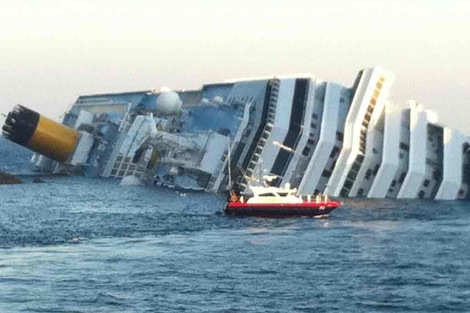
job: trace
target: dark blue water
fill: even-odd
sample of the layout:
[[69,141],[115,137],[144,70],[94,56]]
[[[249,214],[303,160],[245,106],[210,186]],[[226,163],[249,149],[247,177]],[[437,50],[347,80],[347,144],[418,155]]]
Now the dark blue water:
[[[143,187],[123,187],[113,180],[58,177],[45,177],[45,184],[31,184],[28,176],[23,176],[28,183],[21,185],[0,186],[0,312],[408,312],[469,312],[470,305],[470,202],[382,201],[347,201],[327,219],[268,219],[227,217],[220,213],[225,199],[209,194],[184,194]],[[1,152],[0,171],[6,167],[13,170],[29,157],[7,145],[8,151]],[[18,153],[15,158],[8,158],[12,152]]]

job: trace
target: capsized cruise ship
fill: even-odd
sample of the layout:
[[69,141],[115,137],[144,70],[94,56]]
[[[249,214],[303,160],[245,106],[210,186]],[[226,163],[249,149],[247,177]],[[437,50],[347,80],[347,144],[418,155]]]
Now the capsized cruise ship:
[[470,199],[470,138],[459,132],[438,123],[437,115],[413,101],[401,104],[390,102],[389,96],[395,75],[379,67],[360,70],[351,88],[309,76],[244,79],[202,85],[200,90],[174,91],[167,89],[80,96],[63,118],[61,125],[19,104],[9,113],[2,130],[5,137],[34,151],[32,162],[39,170],[46,172],[75,174],[96,177],[112,177],[123,180],[182,189],[224,192],[230,182],[243,191],[253,178],[268,175],[273,178],[271,184],[279,186],[289,183],[302,195],[323,193],[339,197],[454,199]]

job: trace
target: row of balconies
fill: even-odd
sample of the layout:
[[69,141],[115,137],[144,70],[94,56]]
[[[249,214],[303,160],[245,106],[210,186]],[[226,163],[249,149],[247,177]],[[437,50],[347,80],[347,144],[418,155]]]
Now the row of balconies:
[[[266,124],[252,156],[246,170],[246,174],[248,177],[252,176],[257,165],[259,161],[265,146],[269,138],[274,125],[276,112],[276,108],[278,100],[279,89],[280,81],[276,79],[271,81],[271,95],[268,107],[266,120]],[[239,182],[242,187],[246,187],[246,185]]]

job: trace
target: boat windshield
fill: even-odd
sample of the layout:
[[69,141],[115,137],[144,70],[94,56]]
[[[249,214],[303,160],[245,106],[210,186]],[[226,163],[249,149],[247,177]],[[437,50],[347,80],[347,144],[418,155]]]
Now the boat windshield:
[[260,196],[258,197],[273,197],[277,196],[273,193],[263,193],[258,195]]
[[277,192],[275,193],[269,192],[265,193],[261,193],[257,196],[262,197],[285,197],[289,195],[289,193],[287,192]]

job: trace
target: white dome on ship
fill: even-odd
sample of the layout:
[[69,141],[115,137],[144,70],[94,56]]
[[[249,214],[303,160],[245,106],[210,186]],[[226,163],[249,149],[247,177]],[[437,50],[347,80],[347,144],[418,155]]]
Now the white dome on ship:
[[158,96],[156,100],[156,109],[157,113],[164,115],[171,115],[179,113],[181,110],[182,102],[178,94],[172,90],[166,87],[162,87]]

